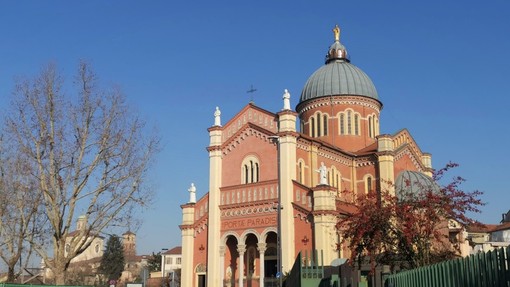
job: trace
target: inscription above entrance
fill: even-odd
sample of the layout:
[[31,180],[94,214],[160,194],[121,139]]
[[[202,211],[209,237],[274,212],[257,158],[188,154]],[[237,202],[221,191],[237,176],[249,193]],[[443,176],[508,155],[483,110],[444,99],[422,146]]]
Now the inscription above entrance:
[[277,222],[276,216],[268,216],[264,217],[244,218],[238,219],[222,220],[221,227],[222,230],[232,230],[250,228],[261,227],[276,226]]

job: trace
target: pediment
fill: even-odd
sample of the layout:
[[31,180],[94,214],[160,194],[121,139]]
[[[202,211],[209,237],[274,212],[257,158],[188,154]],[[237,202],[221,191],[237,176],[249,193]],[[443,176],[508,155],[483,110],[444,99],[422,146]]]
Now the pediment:
[[239,136],[240,132],[248,127],[259,127],[262,129],[274,134],[278,132],[278,122],[277,115],[268,111],[258,107],[251,103],[246,106],[238,113],[231,119],[226,123],[222,129],[223,131],[222,143],[224,144],[232,140],[233,137]]

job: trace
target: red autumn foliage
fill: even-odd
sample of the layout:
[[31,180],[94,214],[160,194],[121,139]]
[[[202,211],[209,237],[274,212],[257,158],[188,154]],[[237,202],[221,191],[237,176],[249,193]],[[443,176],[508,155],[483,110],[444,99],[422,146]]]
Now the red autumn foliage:
[[[357,208],[355,212],[341,219],[337,226],[343,235],[343,243],[351,250],[350,263],[360,263],[368,261],[373,267],[377,264],[386,264],[396,267],[408,269],[427,265],[452,258],[457,254],[456,245],[449,241],[448,222],[452,220],[464,226],[478,223],[468,216],[468,212],[473,213],[480,212],[479,207],[484,204],[480,199],[482,192],[478,191],[468,192],[463,191],[459,186],[466,180],[457,176],[444,186],[440,186],[438,182],[442,181],[445,175],[449,170],[458,166],[454,163],[449,163],[443,168],[435,172],[428,185],[418,181],[414,182],[405,179],[403,188],[395,188],[394,192],[387,190],[379,190],[366,194],[359,195],[354,202]],[[406,188],[412,185],[414,189],[410,191]]]

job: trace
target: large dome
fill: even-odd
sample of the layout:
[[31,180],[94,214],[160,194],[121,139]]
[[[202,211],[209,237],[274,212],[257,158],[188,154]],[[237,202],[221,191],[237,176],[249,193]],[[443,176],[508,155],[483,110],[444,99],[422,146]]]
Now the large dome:
[[335,41],[330,47],[326,59],[326,64],[313,73],[307,81],[302,91],[300,99],[300,103],[312,99],[334,95],[355,95],[369,97],[378,100],[378,95],[374,85],[370,79],[362,70],[350,63],[345,47],[340,43],[339,38],[340,31],[337,25],[333,31],[335,32]]

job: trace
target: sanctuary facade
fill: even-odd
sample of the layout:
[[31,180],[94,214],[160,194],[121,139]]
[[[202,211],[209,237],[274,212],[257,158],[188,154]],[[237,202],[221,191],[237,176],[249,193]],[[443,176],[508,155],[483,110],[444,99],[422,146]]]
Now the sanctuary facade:
[[290,103],[290,94],[286,89],[283,94],[282,110],[273,113],[250,102],[222,126],[220,109],[216,108],[214,123],[208,130],[210,139],[208,148],[210,169],[208,193],[196,200],[194,186],[189,187],[190,201],[182,205],[183,218],[180,226],[182,235],[182,261],[181,286],[213,287],[226,286],[270,286],[281,274],[289,271],[298,253],[303,250],[318,250],[322,252],[324,262],[327,266],[337,258],[348,258],[349,252],[341,243],[342,234],[336,227],[339,218],[352,212],[354,196],[374,190],[391,189],[399,174],[406,172],[425,177],[432,175],[431,155],[422,151],[407,129],[403,129],[393,134],[380,134],[380,113],[383,105],[371,80],[363,71],[351,63],[346,48],[340,43],[340,28],[334,27],[334,43],[328,49],[325,64],[312,74],[304,85],[297,106],[292,110]]

